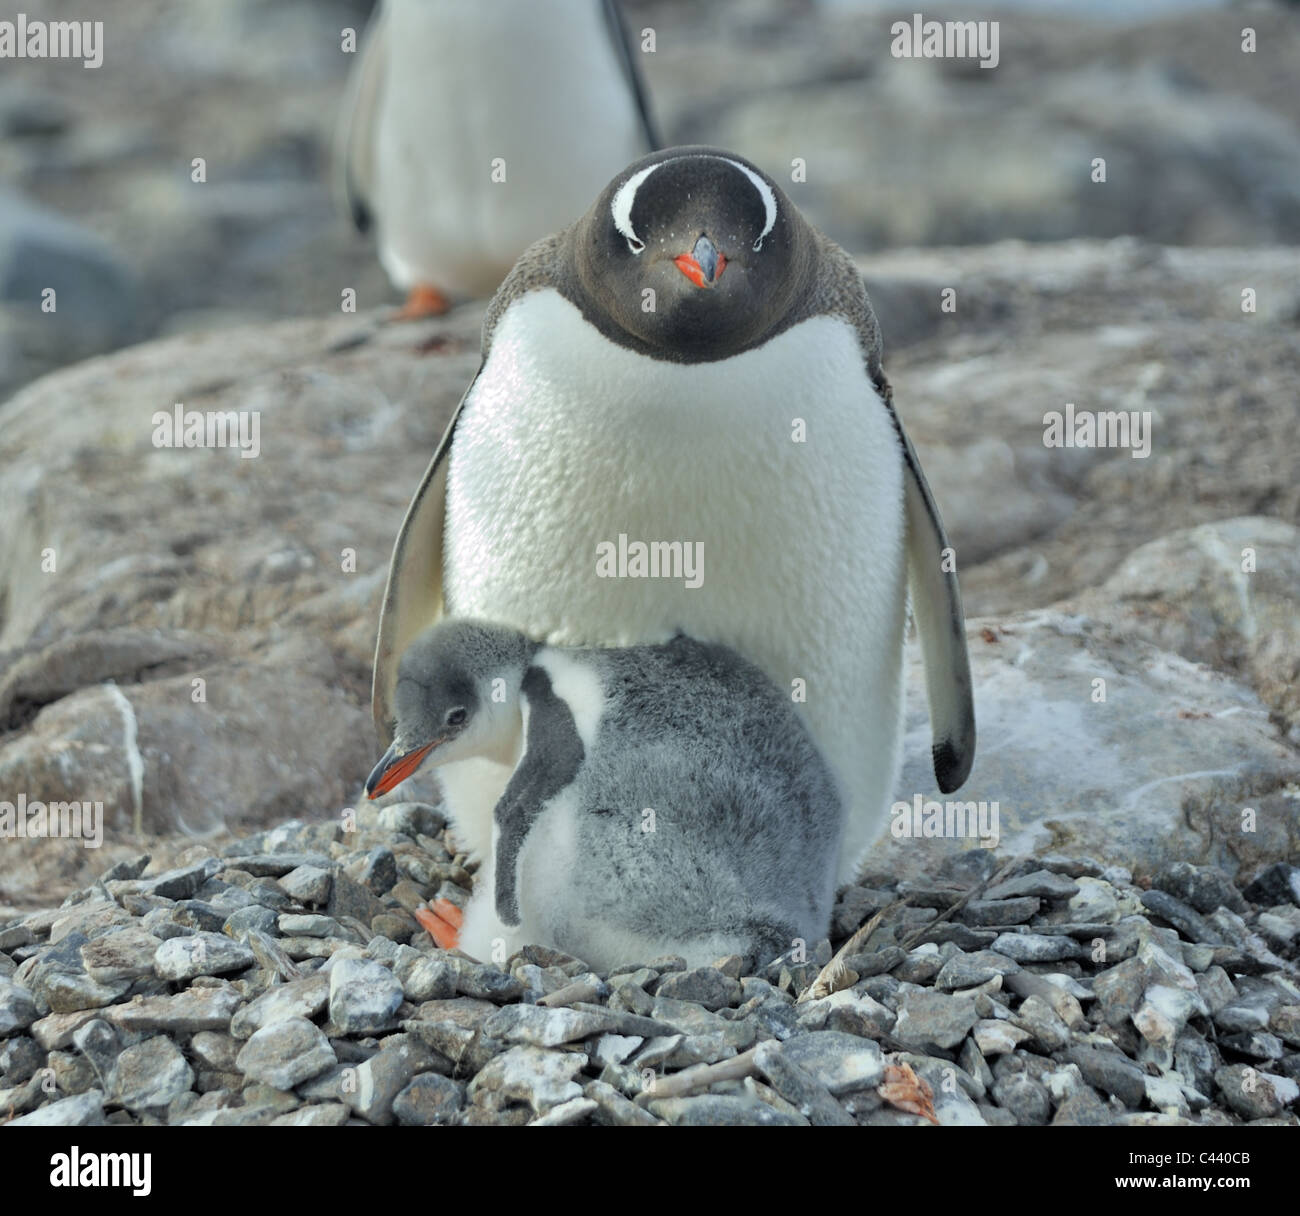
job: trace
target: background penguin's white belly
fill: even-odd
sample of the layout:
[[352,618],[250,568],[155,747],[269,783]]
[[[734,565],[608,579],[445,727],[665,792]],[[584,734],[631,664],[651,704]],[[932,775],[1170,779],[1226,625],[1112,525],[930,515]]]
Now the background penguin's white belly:
[[[576,220],[619,168],[647,151],[635,105],[596,0],[387,0],[388,71],[378,115],[375,198],[380,258],[399,288],[422,280],[454,293],[490,294],[531,242]],[[493,181],[493,160],[504,162],[505,182]]]
[[[623,645],[664,639],[675,631],[725,643],[759,665],[783,690],[806,681],[805,714],[822,748],[844,782],[851,808],[839,875],[843,878],[882,825],[897,769],[906,594],[901,450],[886,410],[869,384],[854,329],[829,316],[805,321],[757,350],[716,363],[676,364],[638,356],[603,337],[556,291],[528,293],[510,306],[495,331],[490,357],[457,423],[448,477],[444,583],[451,613],[504,621],[554,644]],[[688,589],[681,578],[598,578],[598,546],[623,534],[631,541],[702,542],[702,586]]]

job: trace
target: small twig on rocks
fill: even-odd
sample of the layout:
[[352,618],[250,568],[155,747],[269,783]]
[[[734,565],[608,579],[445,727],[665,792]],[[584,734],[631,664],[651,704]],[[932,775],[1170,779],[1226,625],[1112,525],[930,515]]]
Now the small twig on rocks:
[[645,1107],[650,1101],[666,1098],[683,1096],[711,1086],[717,1082],[739,1080],[754,1074],[756,1047],[729,1059],[715,1063],[695,1065],[666,1077],[657,1077],[649,1089],[642,1090],[633,1100],[638,1106]]
[[590,980],[579,980],[564,986],[540,998],[536,1003],[541,1006],[550,1007],[563,1007],[570,1006],[577,1002],[590,1002],[598,1000],[600,993],[600,984]]
[[1021,855],[1009,860],[997,871],[987,879],[973,887],[953,904],[934,919],[926,923],[900,943],[900,948],[907,950],[918,942],[935,926],[949,919],[975,898],[1000,880],[1025,860]]
[[845,985],[839,982],[846,974],[844,959],[856,951],[857,946],[866,941],[879,925],[885,916],[909,903],[910,897],[905,896],[881,909],[849,937],[826,966],[819,973],[813,982],[796,1000],[796,1006],[831,995]]

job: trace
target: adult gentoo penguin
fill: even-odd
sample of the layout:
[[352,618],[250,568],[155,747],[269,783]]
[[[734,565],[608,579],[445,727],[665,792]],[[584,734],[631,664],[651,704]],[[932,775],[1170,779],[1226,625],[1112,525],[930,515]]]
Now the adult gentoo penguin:
[[395,695],[397,738],[366,784],[372,797],[393,787],[426,761],[448,774],[469,757],[505,754],[523,744],[512,775],[491,819],[455,819],[459,835],[478,842],[485,858],[461,924],[454,910],[440,902],[420,916],[437,940],[486,961],[497,938],[509,953],[530,942],[564,949],[601,970],[674,952],[694,966],[737,952],[764,964],[802,940],[809,948],[828,933],[843,810],[837,783],[791,703],[757,668],[724,647],[678,636],[663,644],[616,649],[569,649],[540,646],[515,629],[459,618],[442,622],[418,635],[400,659]]
[[531,241],[572,221],[618,166],[660,145],[615,0],[381,0],[359,54],[340,117],[335,153],[349,210],[360,230],[375,222],[380,260],[395,286],[408,292],[405,316],[443,312],[450,296],[490,295]]
[[[408,510],[395,545],[378,636],[373,705],[381,735],[391,738],[396,659],[415,634],[443,613],[500,620],[554,645],[620,646],[663,641],[677,632],[729,646],[797,699],[817,742],[843,783],[849,806],[838,875],[846,881],[884,824],[900,760],[903,649],[908,585],[926,664],[936,778],[944,793],[961,786],[974,759],[975,727],[959,590],[943,526],[881,367],[880,331],[850,256],[810,226],[771,179],[738,155],[691,146],[643,158],[617,176],[577,224],[532,246],[496,294],[484,322],[481,367],[459,405]],[[701,580],[604,575],[599,555],[632,542],[694,543],[704,558]],[[480,796],[494,805],[503,774],[485,769]]]

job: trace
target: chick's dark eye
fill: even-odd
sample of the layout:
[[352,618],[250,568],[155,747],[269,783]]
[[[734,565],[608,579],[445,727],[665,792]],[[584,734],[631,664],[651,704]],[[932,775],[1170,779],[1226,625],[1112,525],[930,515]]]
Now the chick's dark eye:
[[460,726],[465,722],[468,716],[466,708],[462,707],[457,707],[448,711],[445,718],[445,724],[449,726]]

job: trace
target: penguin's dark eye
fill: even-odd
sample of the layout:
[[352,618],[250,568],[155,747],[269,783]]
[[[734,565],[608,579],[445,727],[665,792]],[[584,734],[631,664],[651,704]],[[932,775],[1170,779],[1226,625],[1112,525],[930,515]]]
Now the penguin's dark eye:
[[630,237],[627,242],[629,250],[635,255],[638,255],[644,251],[645,247],[645,242],[635,237]]
[[465,707],[457,707],[448,711],[444,719],[445,725],[453,727],[463,725],[469,715]]

